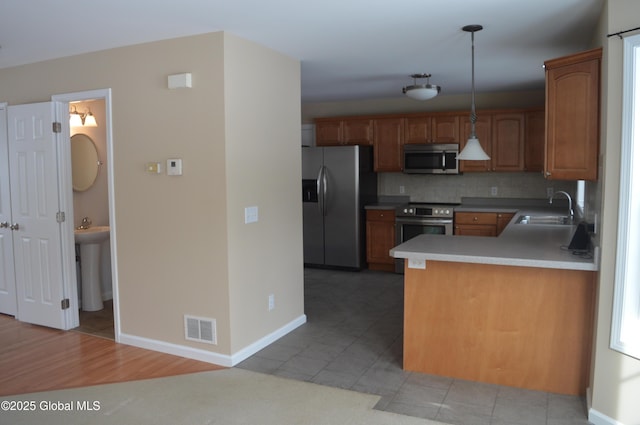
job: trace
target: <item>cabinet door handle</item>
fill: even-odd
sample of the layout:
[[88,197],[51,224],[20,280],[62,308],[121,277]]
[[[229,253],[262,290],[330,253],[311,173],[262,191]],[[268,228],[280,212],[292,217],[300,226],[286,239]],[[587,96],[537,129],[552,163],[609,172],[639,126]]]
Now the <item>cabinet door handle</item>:
[[19,230],[19,224],[17,223],[15,223],[9,226],[11,230]]
[[9,223],[7,222],[1,222],[0,224],[0,228],[7,228],[9,227]]

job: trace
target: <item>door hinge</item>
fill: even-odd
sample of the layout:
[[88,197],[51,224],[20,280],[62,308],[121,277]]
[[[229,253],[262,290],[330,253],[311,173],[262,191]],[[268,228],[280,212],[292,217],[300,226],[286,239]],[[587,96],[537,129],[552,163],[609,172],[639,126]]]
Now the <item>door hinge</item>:
[[53,133],[61,133],[62,131],[61,123],[59,122],[54,122],[53,121],[52,126]]
[[66,299],[61,300],[61,309],[64,310],[69,309],[70,307],[70,301],[68,298],[64,298]]
[[65,213],[63,212],[58,212],[57,211],[56,216],[57,223],[63,223],[65,220]]

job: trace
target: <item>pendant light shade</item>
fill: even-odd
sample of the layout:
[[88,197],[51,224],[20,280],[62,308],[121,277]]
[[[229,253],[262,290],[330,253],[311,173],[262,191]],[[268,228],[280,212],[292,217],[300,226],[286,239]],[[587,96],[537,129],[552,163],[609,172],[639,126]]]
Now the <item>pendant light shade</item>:
[[[403,93],[409,97],[416,100],[427,100],[436,97],[440,91],[440,86],[434,85],[429,84],[429,79],[431,76],[431,74],[412,74],[411,76],[414,80],[414,85],[403,87]],[[427,84],[417,84],[415,79],[422,79],[427,78]]]
[[469,138],[463,150],[458,154],[457,159],[462,160],[489,160],[490,158],[485,152],[481,146],[478,139],[474,137],[475,138]]
[[475,129],[475,124],[477,119],[475,105],[475,75],[474,52],[474,33],[483,29],[482,25],[467,25],[462,28],[463,31],[471,33],[472,68],[472,90],[471,97],[472,101],[470,117],[471,125],[471,133],[463,150],[458,154],[457,159],[462,160],[489,160],[490,158],[482,148],[476,136]]

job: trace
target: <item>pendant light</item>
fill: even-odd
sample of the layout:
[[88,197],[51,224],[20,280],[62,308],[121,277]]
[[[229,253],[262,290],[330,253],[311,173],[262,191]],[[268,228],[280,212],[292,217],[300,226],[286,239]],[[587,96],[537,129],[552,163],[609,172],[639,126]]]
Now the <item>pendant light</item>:
[[477,119],[475,105],[475,84],[474,45],[474,33],[483,29],[482,25],[467,25],[462,28],[462,30],[471,33],[472,70],[472,88],[471,99],[472,101],[470,118],[471,124],[471,133],[463,150],[458,154],[457,159],[462,160],[489,160],[490,158],[485,152],[481,146],[475,132],[475,124]]
[[[402,91],[409,97],[416,100],[427,100],[437,96],[440,91],[440,86],[434,85],[429,84],[429,79],[431,76],[431,74],[426,74],[412,74],[411,76],[414,80],[414,85],[403,87]],[[427,84],[417,84],[415,79],[424,79],[427,78]]]

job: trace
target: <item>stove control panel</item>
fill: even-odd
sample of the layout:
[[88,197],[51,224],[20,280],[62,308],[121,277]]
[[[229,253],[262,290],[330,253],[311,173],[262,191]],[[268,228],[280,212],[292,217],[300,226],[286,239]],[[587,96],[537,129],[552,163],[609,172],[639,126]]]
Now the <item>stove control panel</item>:
[[448,205],[406,205],[398,208],[396,211],[396,215],[402,217],[421,217],[428,218],[432,217],[437,218],[451,218],[454,214],[454,206]]

